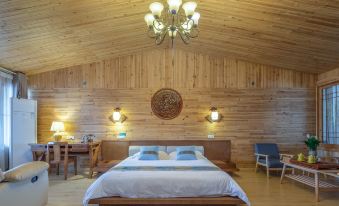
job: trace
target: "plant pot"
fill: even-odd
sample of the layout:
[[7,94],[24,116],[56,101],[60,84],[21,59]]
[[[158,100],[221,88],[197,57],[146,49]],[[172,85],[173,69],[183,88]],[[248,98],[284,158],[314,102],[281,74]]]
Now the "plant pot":
[[317,156],[317,151],[315,150],[309,150],[308,155],[309,153],[309,157],[310,155],[313,156]]

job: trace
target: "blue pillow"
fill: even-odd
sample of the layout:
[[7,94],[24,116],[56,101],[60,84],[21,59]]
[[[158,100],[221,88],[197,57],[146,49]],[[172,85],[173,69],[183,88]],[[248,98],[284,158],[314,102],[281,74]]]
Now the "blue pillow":
[[182,147],[177,147],[176,150],[176,160],[197,160],[197,158],[195,154],[195,146],[180,146]]
[[159,160],[159,146],[142,146],[140,149],[140,153],[139,160]]

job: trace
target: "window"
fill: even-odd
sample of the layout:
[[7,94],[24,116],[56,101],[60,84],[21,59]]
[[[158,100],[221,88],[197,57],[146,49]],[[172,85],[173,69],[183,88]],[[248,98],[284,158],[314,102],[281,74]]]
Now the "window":
[[322,113],[321,120],[322,124],[321,127],[321,134],[323,143],[328,144],[339,144],[339,83],[323,88],[321,91],[322,100],[321,103],[321,115]]

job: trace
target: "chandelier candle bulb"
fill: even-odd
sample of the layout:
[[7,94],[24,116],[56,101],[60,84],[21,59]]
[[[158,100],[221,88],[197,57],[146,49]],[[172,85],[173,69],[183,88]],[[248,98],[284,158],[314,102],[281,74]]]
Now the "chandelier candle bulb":
[[193,25],[193,21],[191,20],[187,20],[182,24],[182,28],[183,28],[185,33],[190,33],[190,31]]
[[163,4],[162,4],[158,2],[153,2],[155,3],[150,4],[149,8],[151,11],[155,19],[156,18],[158,19],[161,15],[162,12],[164,8]]
[[163,23],[156,21],[154,21],[153,24],[154,25],[153,28],[155,34],[160,34],[164,28],[165,27]]
[[197,6],[198,5],[194,2],[187,2],[183,4],[182,8],[184,9],[186,16],[190,19],[191,19],[194,13]]
[[169,9],[170,13],[175,14],[177,14],[180,8],[181,3],[182,5],[182,0],[168,0],[167,2],[169,6]]
[[177,34],[177,31],[176,30],[172,31],[170,28],[168,31],[169,32],[169,36],[172,38],[175,38]]

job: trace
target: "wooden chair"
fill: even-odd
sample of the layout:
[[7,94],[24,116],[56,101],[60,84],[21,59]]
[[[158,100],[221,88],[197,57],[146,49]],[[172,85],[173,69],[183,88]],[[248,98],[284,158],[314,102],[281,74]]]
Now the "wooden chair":
[[94,171],[96,166],[98,162],[99,150],[100,152],[100,145],[102,144],[98,143],[100,144],[90,144],[89,148],[90,164],[90,169],[89,178],[92,178],[93,176]]
[[[76,176],[77,174],[77,156],[74,156],[68,155],[68,143],[66,142],[51,142],[53,143],[49,143],[47,148],[48,150],[49,161],[48,161],[50,165],[56,165],[57,172],[56,173],[58,176],[59,174],[60,164],[63,164],[64,168],[64,179],[67,180],[68,168],[68,164],[70,163],[74,163],[74,172]],[[53,159],[51,159],[51,153],[53,153]],[[50,172],[51,168],[49,171]]]
[[103,173],[107,171],[114,166],[121,162],[121,160],[104,160],[101,155],[101,148],[102,144],[100,143],[93,143],[95,144],[90,144],[90,152],[89,150],[90,158],[90,169],[89,178],[92,178],[94,173],[95,172],[99,173]]
[[45,144],[30,144],[33,160],[34,161],[46,161],[47,159],[47,149]]

